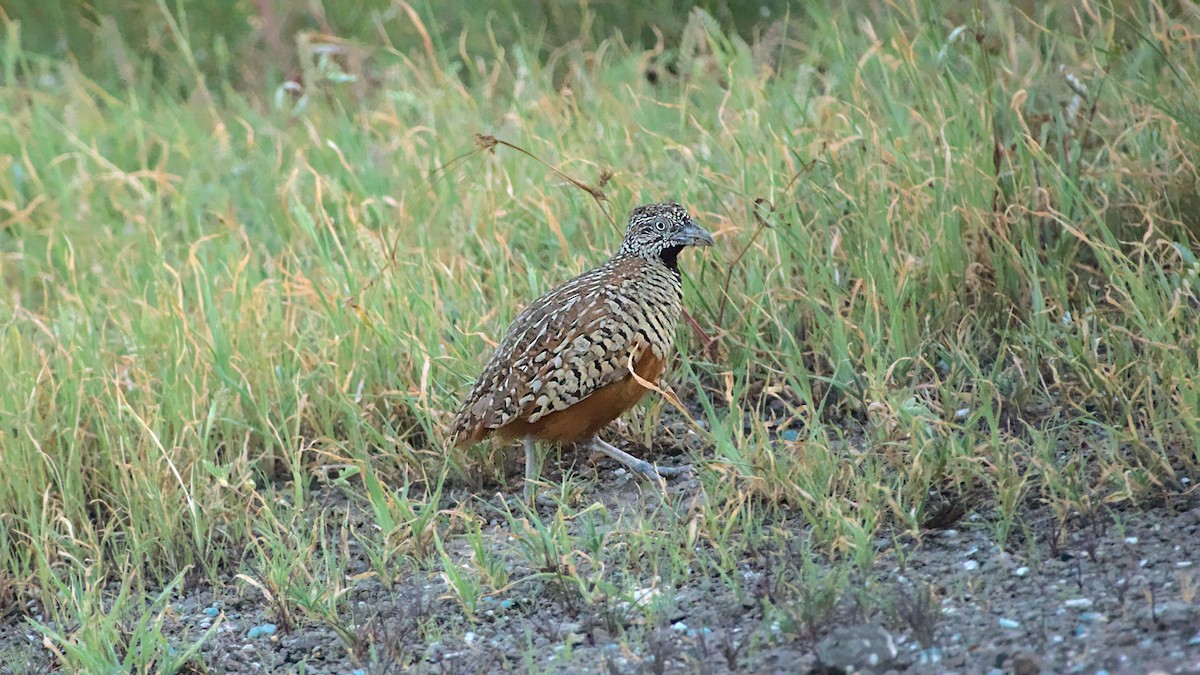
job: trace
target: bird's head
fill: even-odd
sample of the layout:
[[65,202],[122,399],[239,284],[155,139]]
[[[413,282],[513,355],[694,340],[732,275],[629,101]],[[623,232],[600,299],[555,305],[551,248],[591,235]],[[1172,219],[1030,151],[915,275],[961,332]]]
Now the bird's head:
[[671,268],[676,268],[676,260],[679,253],[685,246],[710,246],[714,243],[711,234],[699,226],[681,205],[673,203],[656,203],[637,207],[632,211],[620,254],[650,258],[659,258]]

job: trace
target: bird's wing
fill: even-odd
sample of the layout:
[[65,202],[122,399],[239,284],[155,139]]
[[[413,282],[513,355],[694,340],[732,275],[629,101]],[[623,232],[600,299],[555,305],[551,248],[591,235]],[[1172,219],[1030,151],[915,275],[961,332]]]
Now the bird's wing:
[[459,442],[479,440],[485,433],[519,419],[531,423],[553,412],[566,409],[601,388],[627,376],[631,354],[639,354],[652,344],[643,327],[643,310],[628,292],[622,292],[621,284],[631,280],[636,271],[605,264],[546,293],[524,310],[515,320],[465,400],[454,422],[455,436]]

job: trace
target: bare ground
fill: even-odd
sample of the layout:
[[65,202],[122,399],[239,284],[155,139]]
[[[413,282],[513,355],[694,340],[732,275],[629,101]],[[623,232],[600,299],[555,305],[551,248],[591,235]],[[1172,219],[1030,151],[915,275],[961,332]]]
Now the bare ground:
[[[1182,499],[1147,510],[1109,512],[1063,530],[1052,515],[1031,508],[1003,551],[996,543],[985,513],[969,512],[950,528],[876,541],[878,556],[870,570],[848,573],[842,593],[822,595],[845,566],[818,559],[796,560],[797,551],[761,551],[745,556],[736,581],[696,572],[677,588],[664,588],[654,574],[622,579],[630,587],[644,590],[644,602],[661,602],[663,621],[649,626],[638,608],[614,598],[587,602],[548,575],[520,582],[532,569],[515,552],[499,495],[485,500],[463,493],[444,496],[445,506],[471,510],[482,517],[484,539],[517,579],[507,590],[482,599],[472,618],[451,598],[437,562],[413,570],[390,589],[368,575],[354,586],[340,622],[351,634],[341,637],[326,623],[302,620],[281,628],[277,610],[255,589],[235,580],[232,569],[222,591],[195,583],[161,615],[168,631],[182,648],[216,625],[201,651],[206,673],[277,672],[336,673],[528,671],[637,673],[646,672],[837,672],[828,666],[858,667],[867,672],[1052,673],[1200,672],[1200,512],[1195,499]],[[659,509],[687,510],[700,485],[694,480],[674,481],[664,501],[650,484],[632,479],[606,460],[576,504],[603,503],[611,526],[653,517]],[[0,672],[16,673],[53,671],[52,656],[22,616],[8,616],[0,630]],[[783,509],[768,526],[786,531],[798,543],[808,536],[802,519]],[[366,524],[370,517],[344,499],[323,506]],[[446,553],[465,562],[472,553],[452,537]],[[350,572],[367,572],[367,560],[359,558]],[[539,506],[540,516],[550,519],[555,507]]]

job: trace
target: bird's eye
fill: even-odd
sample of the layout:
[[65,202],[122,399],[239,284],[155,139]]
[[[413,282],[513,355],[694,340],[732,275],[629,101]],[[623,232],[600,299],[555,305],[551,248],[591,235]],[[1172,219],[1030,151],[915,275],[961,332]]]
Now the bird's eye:
[[665,221],[661,219],[656,219],[653,223],[655,230],[659,232],[664,232],[667,226]]

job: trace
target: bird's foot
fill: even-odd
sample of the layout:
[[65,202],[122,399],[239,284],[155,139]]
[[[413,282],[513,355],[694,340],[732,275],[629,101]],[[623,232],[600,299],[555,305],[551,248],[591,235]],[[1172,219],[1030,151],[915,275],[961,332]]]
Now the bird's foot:
[[659,467],[649,462],[637,458],[613,446],[598,438],[593,438],[593,444],[594,448],[618,461],[629,469],[645,476],[662,480],[668,477],[685,476],[690,475],[694,469],[689,465],[684,465],[673,467]]
[[684,476],[685,477],[693,474],[693,467],[690,465],[684,465],[668,467],[666,466],[657,466],[644,460],[636,460],[636,464],[627,465],[633,470],[646,476],[651,477],[667,478]]
[[693,467],[687,464],[669,467],[658,466],[654,467],[656,473],[663,477],[691,477],[694,473]]
[[536,485],[531,484],[527,484],[522,496],[522,503],[527,507],[541,506],[546,507],[556,506],[558,502],[554,497],[554,491],[550,490],[539,490]]

